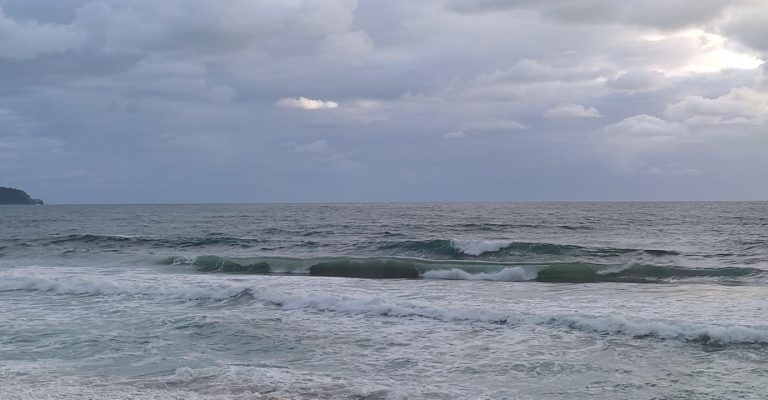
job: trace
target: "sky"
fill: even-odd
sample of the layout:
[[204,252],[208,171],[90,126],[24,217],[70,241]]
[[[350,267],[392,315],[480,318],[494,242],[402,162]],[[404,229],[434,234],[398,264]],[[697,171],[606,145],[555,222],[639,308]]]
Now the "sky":
[[18,187],[50,203],[329,202],[680,200],[768,200],[768,2],[761,0],[215,0],[0,0],[0,186]]

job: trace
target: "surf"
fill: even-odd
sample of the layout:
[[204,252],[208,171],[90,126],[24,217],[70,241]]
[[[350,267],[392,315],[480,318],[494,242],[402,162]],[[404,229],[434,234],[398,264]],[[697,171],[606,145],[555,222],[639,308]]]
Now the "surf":
[[607,264],[576,262],[533,263],[513,263],[477,260],[439,260],[399,257],[317,257],[311,258],[261,257],[245,258],[206,255],[197,257],[171,257],[160,260],[159,264],[180,268],[191,267],[193,271],[206,273],[243,274],[290,274],[316,276],[376,279],[427,279],[546,282],[551,283],[595,283],[610,282],[655,283],[681,282],[699,279],[707,279],[712,282],[733,282],[768,274],[766,270],[744,267],[698,268],[640,263],[616,264]]

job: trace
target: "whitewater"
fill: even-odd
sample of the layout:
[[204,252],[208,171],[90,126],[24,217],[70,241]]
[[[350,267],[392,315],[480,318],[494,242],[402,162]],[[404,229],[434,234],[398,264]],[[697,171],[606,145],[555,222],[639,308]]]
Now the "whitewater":
[[3,206],[0,211],[0,396],[4,399],[630,399],[768,399],[765,370],[768,362],[768,203],[714,203],[369,204],[290,205]]

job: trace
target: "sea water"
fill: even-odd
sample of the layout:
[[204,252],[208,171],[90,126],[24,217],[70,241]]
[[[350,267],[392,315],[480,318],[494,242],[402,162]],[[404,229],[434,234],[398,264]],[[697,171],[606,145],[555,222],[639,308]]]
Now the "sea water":
[[768,399],[768,202],[726,202],[720,203],[334,204],[302,205],[138,205],[0,206],[0,399],[686,399]]

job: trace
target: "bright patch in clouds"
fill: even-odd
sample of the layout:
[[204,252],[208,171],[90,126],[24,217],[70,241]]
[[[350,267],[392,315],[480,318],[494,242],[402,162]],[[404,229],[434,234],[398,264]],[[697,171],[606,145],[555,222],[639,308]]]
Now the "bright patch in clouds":
[[296,98],[285,98],[279,99],[276,103],[277,106],[289,108],[295,108],[307,110],[336,109],[339,106],[337,102],[331,101],[326,101],[317,99],[313,99],[305,97],[300,97]]
[[760,58],[756,52],[750,51],[734,42],[720,35],[699,29],[690,29],[683,31],[665,35],[661,34],[649,35],[642,37],[646,40],[653,42],[676,41],[682,43],[687,43],[690,47],[698,49],[698,53],[691,58],[688,63],[681,67],[669,70],[664,72],[675,75],[682,75],[686,74],[716,72],[728,69],[757,69],[766,61]]

